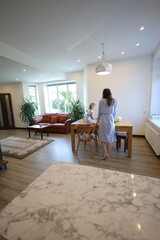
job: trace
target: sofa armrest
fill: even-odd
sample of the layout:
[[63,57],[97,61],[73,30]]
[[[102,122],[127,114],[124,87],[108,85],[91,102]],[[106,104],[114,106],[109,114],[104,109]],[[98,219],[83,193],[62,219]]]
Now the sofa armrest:
[[33,119],[33,124],[39,124],[41,122],[42,118],[40,119]]
[[71,123],[71,119],[70,118],[66,120],[64,124],[66,124]]
[[70,118],[66,120],[64,124],[65,126],[65,133],[69,133],[71,130],[71,119]]

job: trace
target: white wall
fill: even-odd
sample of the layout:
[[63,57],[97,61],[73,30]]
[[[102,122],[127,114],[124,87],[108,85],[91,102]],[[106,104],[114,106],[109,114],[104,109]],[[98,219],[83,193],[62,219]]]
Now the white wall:
[[150,113],[153,114],[160,114],[160,43],[159,45],[155,52],[153,56],[153,72],[152,79],[151,96],[151,100]]
[[19,103],[20,105],[24,96],[23,92],[23,88],[22,83],[9,83],[11,84],[6,84],[0,85],[0,92],[3,93],[9,93],[11,94],[11,98],[13,111],[15,126],[16,127],[24,127],[25,125],[21,120],[19,116],[20,109],[19,108]]
[[102,96],[102,92],[104,88],[110,88],[112,92],[114,98],[116,98],[118,102],[118,110],[117,115],[122,117],[123,119],[127,119],[131,121],[133,125],[133,134],[144,135],[144,123],[146,118],[149,113],[150,99],[151,76],[152,56],[146,56],[148,57],[130,59],[121,61],[112,62],[113,66],[113,70],[111,74],[104,76],[100,76],[96,75],[95,70],[95,65],[89,65],[87,75],[88,73],[88,104],[91,102],[95,102],[96,104],[95,114],[97,114],[98,104]]
[[83,72],[83,86],[82,90],[83,88],[84,97],[83,101],[82,101],[84,105],[86,108],[87,110],[88,108],[88,73],[87,69],[89,68],[85,68]]
[[77,99],[79,99],[83,102],[84,97],[83,84],[83,71],[78,71],[80,72],[75,72],[66,74],[66,81],[76,81],[77,85]]
[[23,93],[23,97],[25,100],[25,98],[29,99],[29,84],[25,82],[22,83]]

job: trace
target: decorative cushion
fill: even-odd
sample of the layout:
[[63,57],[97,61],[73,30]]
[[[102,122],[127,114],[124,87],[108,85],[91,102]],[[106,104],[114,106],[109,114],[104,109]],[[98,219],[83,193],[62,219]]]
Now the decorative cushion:
[[50,122],[51,124],[58,123],[58,115],[51,115]]
[[43,115],[41,120],[40,123],[49,123],[50,121],[50,115]]
[[68,114],[59,114],[59,123],[64,123],[68,118]]

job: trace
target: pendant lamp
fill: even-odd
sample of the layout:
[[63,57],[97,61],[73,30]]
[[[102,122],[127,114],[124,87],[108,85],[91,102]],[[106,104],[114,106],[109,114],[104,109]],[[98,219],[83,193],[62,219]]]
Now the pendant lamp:
[[102,43],[103,53],[102,57],[102,61],[97,65],[95,70],[97,75],[106,75],[111,73],[112,71],[112,64],[105,62],[104,47],[104,43]]

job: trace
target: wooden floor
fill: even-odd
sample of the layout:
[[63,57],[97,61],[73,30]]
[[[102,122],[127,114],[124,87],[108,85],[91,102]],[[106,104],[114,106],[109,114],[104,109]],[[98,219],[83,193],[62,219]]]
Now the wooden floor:
[[[58,162],[67,162],[71,163],[88,165],[96,167],[104,168],[131,173],[143,175],[153,177],[160,178],[160,158],[155,155],[155,154],[147,142],[145,138],[141,137],[133,137],[133,156],[131,159],[127,158],[127,153],[124,153],[122,147],[118,152],[114,143],[111,154],[110,159],[106,161],[102,160],[102,151],[100,143],[98,153],[95,152],[94,156],[91,160],[88,145],[85,152],[82,145],[80,147],[77,158],[72,152],[71,149],[70,134],[50,134],[48,137],[44,135],[44,138],[55,140],[51,143],[25,158],[21,160],[13,158],[3,156],[3,160],[8,160],[8,166],[7,170],[0,170],[0,210],[2,209],[44,171],[52,164]],[[0,130],[0,139],[11,136],[15,136],[28,137],[28,134],[26,130]],[[41,136],[32,136],[38,138]]]

